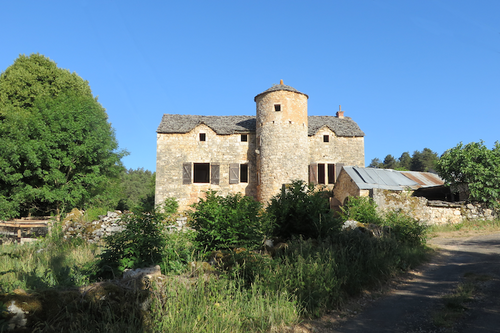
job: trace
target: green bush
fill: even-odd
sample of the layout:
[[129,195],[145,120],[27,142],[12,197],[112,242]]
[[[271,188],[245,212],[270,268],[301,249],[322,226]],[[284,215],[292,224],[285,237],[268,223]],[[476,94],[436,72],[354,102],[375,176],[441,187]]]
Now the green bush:
[[317,238],[328,234],[339,229],[339,223],[334,219],[329,207],[329,201],[327,196],[324,192],[318,191],[314,191],[314,185],[307,186],[302,180],[294,180],[290,186],[282,189],[281,193],[273,197],[266,211],[274,226],[273,232],[273,236],[288,239],[294,236],[302,235],[305,238]]
[[419,245],[425,243],[426,237],[427,226],[419,221],[409,216],[400,210],[395,210],[397,211],[392,211],[385,215],[385,218],[383,224],[386,226],[390,227],[391,234],[397,238],[401,242],[406,243],[410,245]]
[[122,215],[122,221],[126,223],[124,230],[105,237],[106,248],[101,254],[97,263],[98,273],[93,277],[101,277],[110,278],[122,273],[126,269],[133,269],[157,264],[161,264],[164,269],[171,270],[165,260],[169,255],[167,248],[167,236],[165,232],[165,227],[164,220],[170,215],[176,213],[178,205],[175,199],[166,199],[162,207],[154,211],[148,211],[144,212],[139,209],[132,213]]
[[259,214],[261,210],[261,204],[250,197],[244,196],[240,194],[229,194],[225,197],[217,195],[217,191],[207,191],[205,199],[201,198],[199,202],[192,205],[195,211],[191,213],[193,220],[191,225],[197,232],[196,240],[201,249],[213,250],[214,249],[225,249],[239,247],[244,247],[250,249],[256,248],[262,244],[266,232],[268,228],[266,224],[261,221]]
[[379,224],[382,222],[382,218],[379,215],[376,209],[377,205],[375,203],[371,198],[367,197],[348,197],[347,202],[341,208],[340,216],[343,221],[350,220],[354,220],[363,223],[370,223]]

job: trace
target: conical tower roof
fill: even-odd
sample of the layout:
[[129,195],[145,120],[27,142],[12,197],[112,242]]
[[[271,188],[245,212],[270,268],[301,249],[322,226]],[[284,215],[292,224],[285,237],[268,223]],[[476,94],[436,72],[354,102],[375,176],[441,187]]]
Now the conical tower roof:
[[257,97],[270,92],[279,91],[288,91],[297,93],[305,95],[308,99],[308,95],[301,92],[290,86],[283,84],[283,80],[280,80],[280,84],[272,84],[274,85],[265,91],[255,96],[254,101],[256,101]]

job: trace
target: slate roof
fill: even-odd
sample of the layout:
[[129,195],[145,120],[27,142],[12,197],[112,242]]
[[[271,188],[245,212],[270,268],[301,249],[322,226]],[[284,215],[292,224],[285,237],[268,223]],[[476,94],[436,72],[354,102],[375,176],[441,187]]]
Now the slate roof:
[[[442,179],[437,175],[424,172],[402,172],[390,169],[366,168],[351,166],[344,166],[343,168],[349,175],[351,179],[355,182],[359,189],[369,189],[376,188],[392,190],[404,190],[408,188],[415,189],[422,187],[442,186]],[[426,181],[421,180],[426,179]]]
[[[220,135],[227,135],[237,133],[244,133],[255,132],[256,128],[256,120],[255,116],[208,116],[190,115],[164,114],[156,133],[186,133],[190,131],[200,124],[205,124]],[[354,136],[359,137],[364,136],[364,132],[362,132],[357,124],[348,117],[341,119],[331,116],[308,116],[308,135],[311,136],[317,133],[324,125],[331,129],[338,136]]]
[[273,84],[273,86],[265,91],[255,96],[254,101],[256,101],[257,97],[264,94],[274,91],[279,91],[281,90],[294,92],[305,95],[308,99],[308,95],[299,91],[292,87],[284,84]]

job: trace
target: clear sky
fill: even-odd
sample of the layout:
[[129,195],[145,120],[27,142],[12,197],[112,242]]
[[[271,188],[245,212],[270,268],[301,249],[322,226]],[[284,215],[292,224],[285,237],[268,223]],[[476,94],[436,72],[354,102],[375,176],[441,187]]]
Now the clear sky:
[[367,166],[374,157],[382,159],[388,154],[398,157],[405,151],[413,152],[427,147],[440,154],[459,143],[483,140],[489,148],[499,139],[500,109],[500,0],[428,0],[232,1],[86,1],[82,0],[0,1],[0,72],[4,71],[21,54],[40,53],[53,60],[61,67],[76,73],[89,82],[93,92],[106,109],[120,146],[131,154],[122,160],[127,168],[155,170],[156,148],[156,130],[164,113],[209,115],[255,115],[254,97],[283,79],[285,83],[309,95],[308,115],[334,115],[341,104],[346,116],[351,116],[365,133],[365,159]]

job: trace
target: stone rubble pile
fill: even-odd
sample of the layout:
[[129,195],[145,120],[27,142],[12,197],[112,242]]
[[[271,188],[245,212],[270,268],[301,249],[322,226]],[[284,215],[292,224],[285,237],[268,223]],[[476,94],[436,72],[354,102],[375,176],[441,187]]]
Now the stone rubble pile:
[[108,211],[106,215],[100,215],[99,220],[91,222],[84,222],[82,218],[84,213],[85,212],[74,209],[65,218],[62,225],[62,229],[65,239],[73,237],[83,238],[90,243],[94,243],[98,242],[103,238],[117,232],[123,231],[125,229],[124,222],[121,221],[122,211],[113,211],[115,212]]

